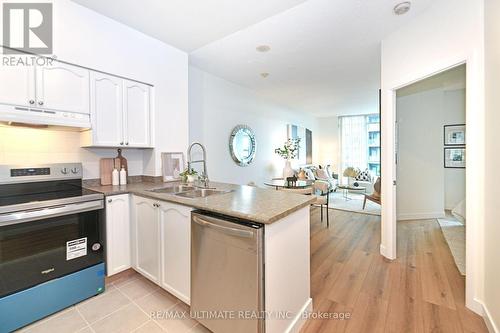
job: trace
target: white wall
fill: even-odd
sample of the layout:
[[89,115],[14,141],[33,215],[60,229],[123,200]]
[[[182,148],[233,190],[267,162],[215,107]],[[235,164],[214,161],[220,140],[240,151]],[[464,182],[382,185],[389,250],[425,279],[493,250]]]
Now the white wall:
[[398,181],[397,202],[397,214],[398,220],[435,218],[444,217],[446,209],[451,209],[465,197],[465,169],[452,169],[443,167],[443,125],[458,124],[465,122],[465,89],[447,91],[447,87],[436,88],[420,90],[406,94],[398,90],[397,105],[398,133],[398,154],[397,177]]
[[480,244],[483,244],[484,196],[484,97],[483,93],[484,79],[483,0],[468,1],[436,0],[430,8],[397,31],[386,37],[382,42],[381,53],[382,121],[382,232],[381,254],[392,259],[396,257],[396,187],[392,185],[396,178],[396,171],[394,153],[395,90],[463,62],[467,62],[466,112],[468,136],[467,155],[467,227],[466,264],[468,269],[466,284],[466,302],[468,306],[478,312],[482,311],[481,301],[483,297],[483,256]]
[[[316,144],[316,121],[313,117],[293,111],[268,101],[252,91],[203,71],[190,65],[189,72],[189,106],[190,142],[198,141],[204,144],[207,150],[207,162],[208,174],[211,180],[243,184],[253,181],[261,185],[267,179],[281,176],[284,162],[281,158],[274,153],[274,149],[282,145],[287,138],[286,125],[291,123],[311,129],[313,133],[313,148]],[[257,148],[255,160],[248,167],[240,167],[233,162],[228,147],[229,137],[233,128],[241,123],[250,126],[256,134]],[[313,151],[313,160],[317,153]]]
[[[465,198],[466,188],[465,178],[466,179],[465,169],[447,168],[444,171],[444,208],[447,210],[451,210]],[[443,125],[456,124],[462,124],[466,123],[465,114],[465,89],[460,89],[458,90],[450,90],[444,91],[444,121]]]
[[[54,2],[54,54],[60,59],[73,63],[150,83],[155,86],[154,96],[155,120],[155,150],[128,150],[124,152],[129,161],[131,174],[161,175],[161,162],[159,156],[161,151],[185,151],[188,139],[188,107],[187,103],[188,57],[186,53],[179,50],[68,0],[58,0]],[[94,178],[98,176],[98,158],[103,157],[114,157],[116,152],[109,149],[87,149],[79,148],[75,133],[29,131],[33,140],[46,147],[41,151],[33,147],[27,147],[36,157],[15,155],[19,147],[9,142],[0,147],[0,163],[29,163],[33,160],[43,163],[61,159],[72,158],[66,162],[84,162],[84,178]],[[0,129],[0,138],[10,137],[14,140],[22,142],[25,131],[19,130],[15,131]],[[48,142],[56,142],[57,146],[51,147]]]
[[317,160],[320,165],[331,165],[333,170],[337,173],[341,172],[340,168],[341,166],[340,156],[341,150],[339,138],[339,119],[337,115],[333,117],[322,117],[318,118],[317,131],[317,145],[318,153]]
[[[485,51],[486,59],[485,68],[486,78],[485,82],[486,102],[486,175],[495,175],[500,169],[500,143],[498,138],[500,119],[500,95],[498,90],[500,86],[500,2],[496,0],[486,0],[485,13]],[[500,332],[500,265],[498,245],[500,240],[500,211],[499,207],[500,189],[500,181],[498,177],[488,177],[488,184],[486,188],[485,203],[485,249],[484,253],[485,269],[484,304],[489,317],[493,322],[491,326],[495,326],[496,332]]]

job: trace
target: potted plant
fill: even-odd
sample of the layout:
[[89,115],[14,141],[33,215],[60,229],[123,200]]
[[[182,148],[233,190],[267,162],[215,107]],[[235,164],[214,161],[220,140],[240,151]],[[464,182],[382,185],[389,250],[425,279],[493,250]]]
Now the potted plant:
[[285,165],[283,171],[283,179],[294,176],[294,171],[291,166],[291,159],[297,158],[298,151],[300,147],[300,138],[295,139],[289,139],[285,142],[283,146],[275,149],[275,153],[286,160]]
[[187,169],[178,175],[181,177],[181,178],[183,182],[192,183],[198,178],[198,172],[193,169],[189,169],[189,168]]

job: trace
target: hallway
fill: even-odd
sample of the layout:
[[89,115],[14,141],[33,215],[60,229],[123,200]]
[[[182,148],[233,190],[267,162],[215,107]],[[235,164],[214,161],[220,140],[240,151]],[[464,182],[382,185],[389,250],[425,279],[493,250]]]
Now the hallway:
[[398,223],[398,258],[395,262],[389,263],[379,254],[380,232],[380,217],[332,210],[330,219],[334,221],[328,230],[320,223],[319,212],[316,208],[312,211],[311,228],[311,290],[315,312],[335,312],[350,315],[350,319],[309,319],[301,333],[333,332],[488,332],[483,319],[479,316],[465,308],[464,284],[465,280],[458,271],[437,221],[433,220],[406,221]]

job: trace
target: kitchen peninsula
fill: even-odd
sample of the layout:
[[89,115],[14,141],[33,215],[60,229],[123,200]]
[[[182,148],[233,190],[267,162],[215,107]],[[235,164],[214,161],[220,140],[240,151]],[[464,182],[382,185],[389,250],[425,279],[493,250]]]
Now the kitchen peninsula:
[[[207,284],[199,293],[201,298],[206,290],[217,289],[217,280],[222,278],[227,287],[212,296],[225,305],[235,301],[240,302],[233,308],[209,308],[213,310],[229,311],[256,310],[265,317],[253,320],[259,332],[276,333],[298,331],[303,323],[303,313],[312,309],[312,300],[310,296],[310,245],[309,241],[310,205],[314,198],[281,191],[221,183],[210,183],[215,190],[206,191],[190,187],[178,187],[180,184],[143,182],[119,186],[91,186],[87,188],[102,193],[106,196],[107,238],[107,259],[108,277],[131,267],[150,280],[193,307],[197,296],[191,293],[199,290],[195,272],[204,256],[205,247],[199,256],[191,252],[197,239],[205,237],[217,238],[219,244],[222,238],[215,233],[221,226],[215,226],[200,235],[195,235],[196,220],[190,216],[192,211],[211,214],[224,221],[232,232],[245,232],[235,230],[238,222],[260,226],[262,233],[260,249],[255,253],[263,256],[258,261],[259,279],[253,280],[239,274],[250,266],[244,262],[249,258],[248,253],[236,260],[235,256],[250,243],[235,243],[241,240],[231,239],[228,244],[236,244],[234,248],[215,249],[208,266],[220,271],[229,267],[238,267],[232,272],[223,274],[237,277],[236,290],[231,289],[232,276],[202,277],[201,282]],[[203,321],[199,318],[195,318],[217,333],[230,321],[243,332],[252,320],[244,319],[237,316],[233,319]],[[242,293],[255,289],[255,295],[250,295],[249,302],[241,303]],[[257,305],[247,309],[250,303]],[[207,238],[201,244],[210,242]]]

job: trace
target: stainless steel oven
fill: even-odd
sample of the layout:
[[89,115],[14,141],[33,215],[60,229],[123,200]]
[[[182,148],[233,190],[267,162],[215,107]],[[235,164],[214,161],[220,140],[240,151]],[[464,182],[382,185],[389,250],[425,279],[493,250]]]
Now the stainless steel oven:
[[103,200],[90,201],[5,214],[0,214],[0,297],[8,295],[56,278],[66,275],[103,262],[102,218]]
[[82,188],[81,165],[77,164],[55,164],[25,168],[27,167],[0,166],[0,332],[8,331],[16,329],[80,301],[104,291],[104,202],[102,194],[89,191]]

